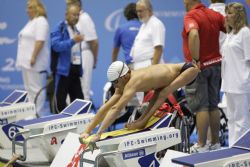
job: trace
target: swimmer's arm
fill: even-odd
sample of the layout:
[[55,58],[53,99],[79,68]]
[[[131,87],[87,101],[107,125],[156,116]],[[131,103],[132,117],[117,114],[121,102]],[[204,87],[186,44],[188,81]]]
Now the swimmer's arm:
[[101,135],[116,119],[119,113],[127,104],[132,98],[135,94],[136,92],[134,88],[128,88],[128,87],[124,89],[123,94],[119,100],[115,105],[111,107],[111,109],[106,115],[97,133],[98,136],[102,136]]
[[103,105],[98,111],[96,115],[95,115],[93,119],[87,128],[86,127],[85,133],[90,134],[95,127],[102,122],[105,117],[110,109],[111,109],[111,107],[115,105],[121,97],[121,95],[119,91],[119,90],[116,89],[115,94],[104,104]]

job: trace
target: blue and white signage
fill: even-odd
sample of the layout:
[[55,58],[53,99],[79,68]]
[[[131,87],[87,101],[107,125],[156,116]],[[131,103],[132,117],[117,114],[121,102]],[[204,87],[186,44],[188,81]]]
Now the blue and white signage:
[[131,151],[129,152],[125,152],[121,155],[123,155],[123,160],[125,160],[133,158],[145,156],[145,149],[140,149],[138,150]]

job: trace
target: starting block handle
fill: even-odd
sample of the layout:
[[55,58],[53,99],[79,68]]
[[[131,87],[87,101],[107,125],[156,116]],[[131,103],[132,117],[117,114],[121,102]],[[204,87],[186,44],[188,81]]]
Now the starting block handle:
[[[16,145],[21,146],[23,150],[23,154],[21,155],[20,156],[19,160],[24,161],[26,160],[27,156],[27,142],[28,140],[42,136],[43,136],[43,134],[39,134],[39,132],[41,129],[32,130],[28,129],[26,129],[21,132],[16,133],[13,138],[12,141],[12,155],[17,154],[16,151]],[[16,141],[16,139],[18,136],[22,136],[24,137],[24,141]],[[28,134],[26,133],[30,133],[31,135],[32,136],[28,136],[30,137],[25,138],[24,134]],[[33,134],[35,135],[33,135],[31,134]]]
[[27,141],[25,138],[24,141],[16,141],[16,139],[17,137],[26,133],[28,133],[31,131],[29,130],[24,130],[26,131],[16,133],[13,138],[12,141],[12,155],[16,155],[17,154],[16,151],[16,145],[21,146],[23,150],[23,154],[21,155],[20,153],[20,157],[18,159],[22,161],[25,161],[27,157]]
[[95,161],[94,161],[84,158],[84,154],[87,152],[93,151],[91,149],[87,149],[83,151],[80,156],[80,167],[83,167],[83,164],[84,162],[90,164],[95,164]]
[[120,151],[109,151],[111,152],[101,153],[98,155],[97,156],[95,160],[95,162],[94,166],[97,167],[99,166],[99,159],[102,157],[109,155],[115,155]]

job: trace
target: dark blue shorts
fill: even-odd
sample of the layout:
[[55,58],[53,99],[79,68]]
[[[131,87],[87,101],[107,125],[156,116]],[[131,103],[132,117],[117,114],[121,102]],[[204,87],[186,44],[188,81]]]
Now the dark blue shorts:
[[202,70],[198,75],[194,83],[185,87],[185,92],[187,100],[191,103],[194,103],[199,104],[191,110],[195,111],[194,112],[198,111],[202,111],[205,109],[209,111],[212,111],[218,108],[218,104],[220,100],[221,77],[221,66],[220,64],[216,64],[208,67]]

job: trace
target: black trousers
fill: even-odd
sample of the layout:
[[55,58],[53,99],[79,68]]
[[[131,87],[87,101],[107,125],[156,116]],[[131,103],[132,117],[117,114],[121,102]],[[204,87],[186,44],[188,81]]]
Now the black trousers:
[[60,112],[67,106],[66,101],[67,96],[68,94],[70,98],[70,102],[73,102],[76,98],[80,99],[84,99],[84,94],[83,96],[81,85],[80,78],[79,74],[76,74],[71,71],[69,75],[69,76],[58,75],[58,82],[56,94],[56,100],[57,110]]

